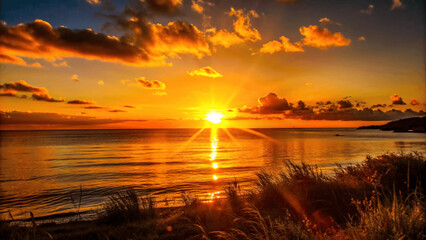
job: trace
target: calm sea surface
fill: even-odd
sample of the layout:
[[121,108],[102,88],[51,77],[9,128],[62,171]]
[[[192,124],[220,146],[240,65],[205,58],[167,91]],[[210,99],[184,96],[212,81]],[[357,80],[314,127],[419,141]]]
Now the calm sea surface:
[[77,130],[43,131],[0,131],[0,214],[7,218],[9,209],[15,218],[28,218],[30,210],[37,216],[47,216],[61,213],[76,212],[71,197],[79,203],[80,186],[82,190],[81,211],[96,210],[110,195],[131,186],[141,194],[147,193],[154,196],[160,206],[180,205],[181,193],[185,192],[195,194],[204,199],[214,198],[223,196],[223,186],[237,178],[243,188],[248,188],[256,178],[254,174],[261,170],[274,171],[282,167],[282,162],[288,160],[316,164],[325,171],[329,171],[336,163],[345,164],[362,161],[366,155],[377,155],[389,152],[405,152],[416,151],[426,153],[426,135],[421,133],[397,133],[374,130],[334,129],[256,129],[256,135],[237,129],[227,131],[206,129],[194,137],[200,129],[171,129],[167,130]]

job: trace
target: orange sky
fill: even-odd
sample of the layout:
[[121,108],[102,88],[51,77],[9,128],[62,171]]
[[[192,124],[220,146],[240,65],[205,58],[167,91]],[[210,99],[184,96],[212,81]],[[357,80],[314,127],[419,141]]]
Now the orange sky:
[[247,127],[257,128],[280,127],[355,127],[363,125],[381,124],[390,120],[424,115],[426,98],[425,94],[423,1],[386,1],[379,3],[345,1],[327,2],[327,7],[317,1],[261,1],[151,0],[126,2],[101,0],[60,3],[19,4],[6,0],[2,9],[3,21],[0,26],[0,117],[1,129],[123,128],[148,128],[203,127],[206,113],[214,111],[224,114],[223,127]]

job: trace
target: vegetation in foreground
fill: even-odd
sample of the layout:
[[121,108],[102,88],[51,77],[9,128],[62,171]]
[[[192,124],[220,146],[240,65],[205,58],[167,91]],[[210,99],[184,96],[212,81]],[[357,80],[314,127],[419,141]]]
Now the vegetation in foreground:
[[271,240],[278,239],[425,239],[426,218],[425,214],[426,162],[423,156],[417,153],[390,153],[375,157],[368,157],[362,163],[348,166],[337,166],[333,175],[324,175],[317,167],[303,163],[299,164],[288,162],[280,173],[274,175],[263,171],[258,174],[257,187],[249,192],[241,192],[236,181],[225,188],[227,199],[217,199],[209,204],[189,195],[183,195],[184,207],[160,209],[155,207],[155,200],[149,196],[137,196],[134,190],[128,189],[111,197],[103,205],[96,221],[75,221],[63,224],[46,224],[37,226],[34,222],[31,227],[19,227],[11,221],[0,221],[0,239],[160,239],[267,239]]

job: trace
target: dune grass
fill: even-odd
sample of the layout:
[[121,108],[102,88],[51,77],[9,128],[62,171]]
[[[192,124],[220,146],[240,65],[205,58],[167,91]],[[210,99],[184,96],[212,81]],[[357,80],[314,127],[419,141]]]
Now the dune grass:
[[425,200],[424,196],[426,180],[426,161],[420,153],[390,153],[374,157],[367,156],[366,160],[358,164],[346,166],[337,166],[333,174],[325,175],[315,166],[304,163],[297,164],[290,162],[284,163],[282,171],[274,175],[263,170],[257,174],[256,187],[246,192],[242,192],[236,180],[224,188],[227,198],[207,202],[190,194],[182,194],[182,207],[156,209],[154,197],[148,195],[138,196],[133,189],[127,189],[110,197],[100,208],[97,220],[85,222],[79,221],[66,224],[54,224],[29,227],[18,227],[5,220],[0,221],[0,239],[7,239],[60,239],[232,239],[237,240],[266,239],[270,240],[279,239],[424,239],[426,232]]

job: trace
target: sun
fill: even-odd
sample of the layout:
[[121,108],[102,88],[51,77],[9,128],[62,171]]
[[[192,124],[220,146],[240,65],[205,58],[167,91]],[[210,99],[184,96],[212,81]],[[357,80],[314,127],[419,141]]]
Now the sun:
[[216,124],[220,123],[222,118],[223,118],[223,114],[215,112],[210,112],[212,113],[207,114],[205,120],[206,120],[214,124]]

